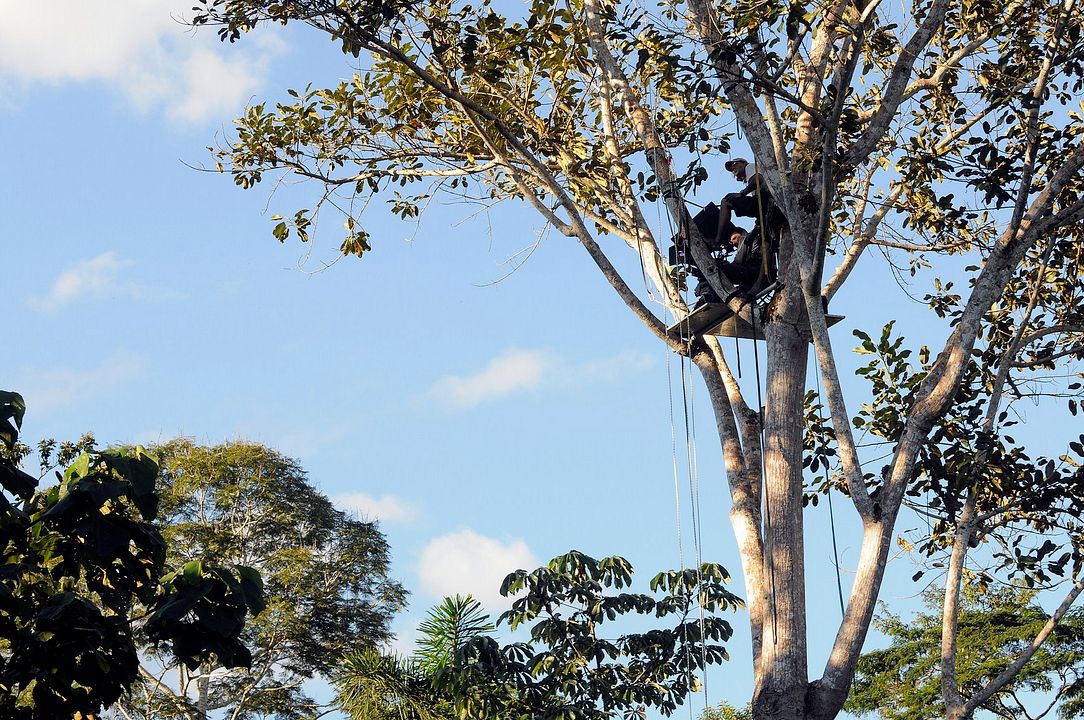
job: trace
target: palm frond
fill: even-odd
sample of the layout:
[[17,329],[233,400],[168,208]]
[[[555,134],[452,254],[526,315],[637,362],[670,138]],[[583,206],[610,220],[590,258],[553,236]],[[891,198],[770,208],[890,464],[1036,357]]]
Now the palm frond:
[[429,611],[427,619],[418,626],[419,634],[417,659],[421,668],[431,676],[450,666],[457,651],[471,640],[493,630],[495,627],[479,601],[470,595],[456,597],[446,597],[443,602]]

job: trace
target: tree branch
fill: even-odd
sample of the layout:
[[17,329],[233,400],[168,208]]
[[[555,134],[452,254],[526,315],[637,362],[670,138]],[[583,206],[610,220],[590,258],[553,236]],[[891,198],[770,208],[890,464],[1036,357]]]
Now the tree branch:
[[927,46],[942,23],[951,4],[950,0],[934,0],[920,26],[901,50],[885,87],[880,104],[864,133],[851,146],[846,152],[845,164],[858,165],[870,155],[884,136],[904,99],[904,94],[918,58]]
[[974,695],[966,704],[963,711],[970,715],[991,697],[1004,688],[1007,683],[1012,680],[1047,639],[1084,589],[1084,581],[1078,580],[1046,623],[1030,644],[1028,648],[1023,652],[1003,671],[989,682],[982,690]]

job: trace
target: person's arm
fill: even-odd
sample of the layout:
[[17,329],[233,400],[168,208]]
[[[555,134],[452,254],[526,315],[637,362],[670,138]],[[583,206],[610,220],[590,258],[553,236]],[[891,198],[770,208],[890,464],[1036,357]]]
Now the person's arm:
[[744,196],[752,193],[755,194],[759,190],[760,186],[763,182],[759,174],[755,173],[750,177],[745,188],[740,191],[740,194]]

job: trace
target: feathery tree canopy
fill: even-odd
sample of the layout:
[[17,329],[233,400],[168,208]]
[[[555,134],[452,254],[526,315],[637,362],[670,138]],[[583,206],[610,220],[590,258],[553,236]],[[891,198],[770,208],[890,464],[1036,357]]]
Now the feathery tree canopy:
[[223,672],[204,665],[194,672],[145,647],[142,685],[121,702],[131,717],[201,719],[208,713],[225,709],[228,717],[258,717],[286,720],[319,716],[324,709],[302,686],[309,677],[331,675],[346,652],[379,645],[390,639],[390,618],[405,605],[406,592],[388,574],[389,546],[375,522],[355,519],[338,509],[317,489],[297,462],[263,445],[241,441],[203,447],[183,438],[154,447],[162,466],[160,522],[170,561],[179,562],[200,558],[213,562],[243,564],[258,569],[263,574],[267,608],[245,628],[244,639],[254,651],[250,667]]
[[[859,662],[855,689],[846,706],[850,712],[862,714],[874,713],[887,720],[934,720],[944,716],[939,673],[942,620],[939,608],[942,599],[937,593],[924,594],[927,611],[910,620],[886,611],[875,620],[879,630],[891,640],[889,647],[864,654]],[[1049,619],[1049,614],[1035,603],[1035,592],[1009,587],[981,593],[972,588],[965,592],[959,619],[959,651],[958,680],[965,697],[979,691],[1020,655]],[[984,701],[979,708],[1005,720],[1079,717],[1084,709],[1084,613],[1077,607],[1068,613],[1032,659],[1001,690]]]

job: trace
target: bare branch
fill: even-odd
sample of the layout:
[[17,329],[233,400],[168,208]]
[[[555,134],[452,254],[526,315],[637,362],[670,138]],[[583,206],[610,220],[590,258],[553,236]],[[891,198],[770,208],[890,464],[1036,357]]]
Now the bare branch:
[[881,102],[864,133],[852,145],[846,152],[846,163],[857,165],[866,159],[873,151],[884,136],[904,99],[904,93],[912,75],[915,64],[943,22],[947,11],[951,4],[948,0],[934,0],[920,26],[901,50],[882,94]]
[[1034,655],[1053,631],[1084,589],[1084,581],[1077,580],[1074,584],[1061,603],[1026,649],[1003,671],[989,682],[982,690],[974,695],[966,704],[963,711],[968,715],[973,712],[994,695],[1005,687]]

